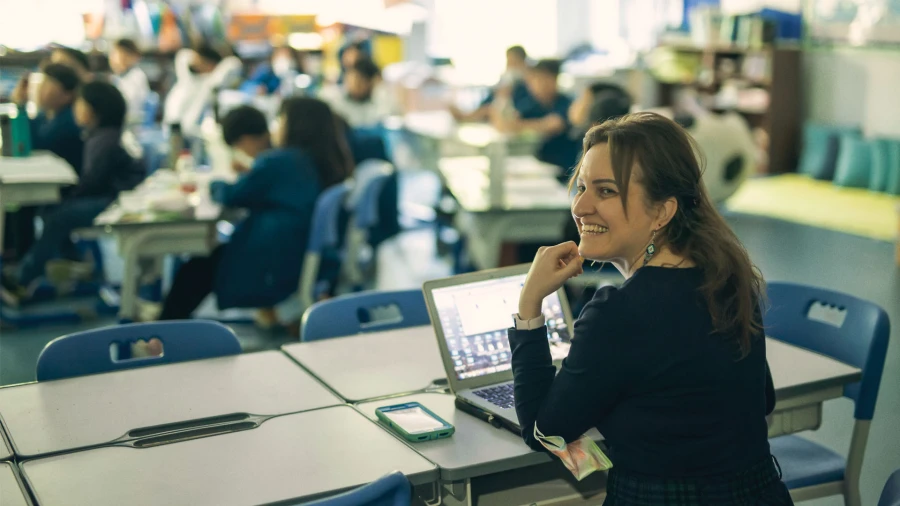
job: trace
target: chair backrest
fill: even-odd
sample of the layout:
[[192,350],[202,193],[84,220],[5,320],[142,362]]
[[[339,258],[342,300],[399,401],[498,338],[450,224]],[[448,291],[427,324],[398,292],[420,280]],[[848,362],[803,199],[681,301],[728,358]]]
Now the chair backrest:
[[408,480],[402,473],[396,471],[373,482],[348,492],[318,501],[304,504],[307,506],[408,506],[411,502],[411,486]]
[[349,191],[349,186],[345,184],[336,184],[323,191],[318,198],[314,210],[307,249],[307,253],[320,254],[325,248],[338,246],[340,239],[340,214]]
[[862,381],[846,386],[843,394],[856,402],[854,418],[861,420],[871,420],[874,410],[883,369],[890,332],[889,318],[884,310],[874,303],[846,294],[820,288],[788,283],[773,282],[768,284],[769,310],[765,313],[764,324],[768,336],[823,354],[861,369]]
[[877,506],[900,506],[900,469],[898,469],[889,477],[883,490]]
[[325,280],[319,283],[323,253],[339,248],[341,241],[341,216],[350,188],[347,183],[334,185],[323,191],[318,198],[315,207],[301,274],[298,291],[301,308],[297,313],[310,306],[316,298],[317,292],[328,291],[328,287],[321,286],[333,280]]
[[368,160],[358,165],[355,171],[355,185],[349,200],[353,208],[355,226],[360,229],[367,229],[373,227],[379,223],[379,198],[386,182],[394,170],[393,164],[380,160]]
[[[228,327],[216,322],[200,320],[152,322],[112,326],[80,332],[59,337],[47,344],[37,359],[37,381],[44,381],[156,365],[232,355],[241,353],[241,348],[236,336]],[[140,340],[148,341],[154,338],[159,339],[163,346],[163,355],[118,361],[111,352],[112,344],[124,345]]]
[[370,291],[345,295],[316,303],[307,309],[302,318],[301,341],[310,341],[381,331],[431,324],[424,298],[421,290],[387,292],[381,291]]

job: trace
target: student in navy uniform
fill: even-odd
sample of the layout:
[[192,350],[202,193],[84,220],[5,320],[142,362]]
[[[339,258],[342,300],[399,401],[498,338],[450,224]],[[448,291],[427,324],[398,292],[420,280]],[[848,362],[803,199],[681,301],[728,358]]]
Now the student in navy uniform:
[[525,73],[525,80],[531,99],[513,103],[516,111],[506,111],[496,108],[491,111],[492,121],[499,130],[516,134],[524,130],[537,132],[544,140],[534,155],[540,160],[560,167],[560,180],[566,179],[569,169],[573,166],[580,151],[580,142],[569,137],[568,111],[572,102],[570,98],[559,91],[557,81],[561,64],[555,60],[541,60]]
[[506,68],[498,83],[492,88],[476,110],[469,113],[464,113],[454,106],[450,106],[450,112],[457,121],[485,121],[489,119],[491,107],[499,101],[511,101],[513,105],[523,103],[531,98],[527,87],[524,81],[525,73],[528,68],[527,53],[522,46],[517,45],[508,48],[506,52]]
[[[31,147],[36,150],[47,150],[66,160],[79,175],[82,168],[84,143],[81,137],[81,130],[75,122],[72,107],[80,81],[77,71],[65,64],[49,63],[43,70],[43,80],[38,89],[36,101],[40,113],[30,123]],[[13,213],[8,213],[7,228],[10,232],[4,239],[7,247],[13,246],[18,258],[33,245],[35,233],[34,226],[36,207],[24,207]],[[25,106],[28,100],[29,77],[25,75],[11,95],[11,100],[19,106],[20,113],[25,114]]]
[[50,63],[66,65],[75,70],[82,82],[87,82],[92,80],[93,76],[90,70],[90,60],[86,54],[76,49],[65,46],[58,46],[51,51],[50,59]]
[[233,156],[233,169],[238,173],[243,173],[249,171],[255,159],[271,148],[271,142],[268,121],[262,112],[252,106],[244,105],[231,110],[221,121],[224,143],[231,148]]
[[268,62],[260,63],[240,88],[243,92],[254,95],[265,96],[276,93],[281,85],[283,79],[287,78],[294,74],[300,74],[304,73],[302,54],[290,46],[280,46],[273,49]]
[[143,179],[145,172],[142,162],[127,152],[120,142],[127,112],[125,100],[117,88],[109,83],[94,81],[83,86],[79,91],[74,114],[77,122],[84,130],[85,145],[82,169],[78,184],[63,191],[63,201],[59,206],[52,208],[43,216],[44,228],[41,236],[22,261],[12,287],[8,279],[4,283],[6,288],[23,295],[21,290],[43,274],[47,262],[72,249],[69,237],[75,229],[90,226],[96,216],[112,203],[121,191],[131,190]]
[[[775,392],[766,360],[766,341],[760,310],[765,291],[763,279],[740,242],[711,201],[703,183],[695,143],[681,127],[657,114],[637,113],[593,127],[584,138],[585,152],[572,184],[577,190],[571,209],[581,235],[579,244],[568,242],[540,250],[531,266],[508,334],[512,352],[515,406],[525,442],[533,449],[542,450],[541,437],[558,437],[570,444],[595,426],[604,436],[612,466],[607,476],[606,506],[647,505],[787,506],[793,503],[769,446],[766,416],[775,408]],[[601,287],[575,320],[571,349],[558,372],[552,363],[540,301],[582,272],[585,259],[611,262],[627,280],[619,287]]]
[[[52,63],[45,66],[43,70],[43,80],[39,87],[36,99],[39,113],[30,123],[32,148],[36,150],[49,150],[67,161],[77,173],[81,173],[84,143],[81,136],[81,130],[75,121],[73,110],[77,89],[81,83],[78,73],[72,68],[64,64]],[[13,92],[12,99],[23,112],[27,99],[27,80],[23,79]]]
[[346,142],[329,107],[319,100],[304,97],[285,100],[281,110],[278,148],[265,152],[255,160],[251,169],[233,184],[217,181],[210,185],[211,198],[227,207],[246,208],[250,213],[236,228],[229,242],[218,247],[208,257],[195,257],[181,267],[164,302],[160,319],[184,319],[189,317],[208,294],[215,293],[219,308],[266,308],[274,306],[296,292],[316,201],[322,190],[343,181],[353,173],[353,163]]

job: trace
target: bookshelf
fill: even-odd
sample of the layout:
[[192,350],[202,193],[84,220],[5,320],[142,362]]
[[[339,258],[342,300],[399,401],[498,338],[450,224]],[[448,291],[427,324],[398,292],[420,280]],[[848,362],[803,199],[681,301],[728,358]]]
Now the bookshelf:
[[701,105],[711,110],[732,110],[741,114],[754,132],[758,144],[767,155],[767,159],[759,168],[758,172],[775,174],[796,171],[801,139],[802,114],[801,105],[801,76],[802,52],[799,47],[766,45],[754,48],[723,44],[700,47],[687,44],[668,44],[661,47],[696,65],[680,80],[658,81],[661,106],[675,106],[677,91],[687,88],[695,91]]

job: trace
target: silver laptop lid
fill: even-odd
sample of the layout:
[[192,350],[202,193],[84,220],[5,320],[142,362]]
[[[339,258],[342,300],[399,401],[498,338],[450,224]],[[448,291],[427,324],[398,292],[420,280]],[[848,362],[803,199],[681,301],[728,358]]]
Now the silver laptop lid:
[[[518,312],[518,300],[530,263],[516,266],[482,271],[426,282],[422,287],[451,389],[455,392],[512,380],[511,353],[507,332],[512,323],[512,315]],[[547,321],[551,353],[557,366],[567,354],[572,333],[572,319],[563,288],[543,300],[543,311]]]

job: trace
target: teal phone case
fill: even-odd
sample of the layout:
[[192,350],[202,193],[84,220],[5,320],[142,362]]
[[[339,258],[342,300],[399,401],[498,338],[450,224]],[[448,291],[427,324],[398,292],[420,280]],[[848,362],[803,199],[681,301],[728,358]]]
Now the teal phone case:
[[[382,424],[386,425],[410,442],[421,442],[450,437],[455,431],[455,427],[418,402],[412,402],[408,403],[381,407],[376,410],[376,416]],[[410,434],[402,427],[394,422],[383,413],[388,412],[412,408],[418,407],[430,416],[444,425],[429,432]]]

